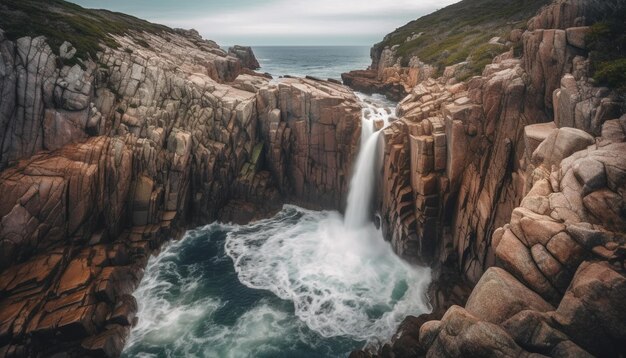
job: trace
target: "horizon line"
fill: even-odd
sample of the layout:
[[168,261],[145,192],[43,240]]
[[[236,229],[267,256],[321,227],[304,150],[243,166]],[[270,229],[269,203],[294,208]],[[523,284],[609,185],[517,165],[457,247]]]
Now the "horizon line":
[[236,45],[240,46],[261,47],[372,47],[373,45],[343,44],[315,44],[311,45],[301,44],[263,44],[259,45],[253,44],[227,44],[223,45],[220,45],[220,47],[231,47]]

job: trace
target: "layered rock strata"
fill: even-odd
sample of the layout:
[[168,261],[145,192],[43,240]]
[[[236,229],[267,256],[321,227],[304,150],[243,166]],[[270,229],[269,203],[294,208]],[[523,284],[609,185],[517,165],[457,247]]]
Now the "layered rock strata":
[[167,239],[176,238],[187,224],[214,221],[225,207],[231,221],[246,220],[245,211],[236,209],[240,203],[254,207],[253,211],[273,210],[289,199],[311,207],[340,208],[346,197],[350,166],[358,144],[361,109],[355,96],[341,85],[305,79],[290,79],[275,83],[243,68],[255,67],[251,50],[237,47],[228,54],[211,41],[202,40],[196,31],[177,30],[162,34],[142,33],[115,37],[117,48],[104,47],[95,60],[78,59],[76,66],[62,65],[74,56],[71,44],[64,43],[61,49],[52,49],[44,37],[25,37],[12,41],[0,35],[0,109],[2,150],[0,156],[0,320],[0,357],[67,355],[72,356],[119,356],[131,326],[135,323],[137,306],[132,294],[141,279],[148,258]]

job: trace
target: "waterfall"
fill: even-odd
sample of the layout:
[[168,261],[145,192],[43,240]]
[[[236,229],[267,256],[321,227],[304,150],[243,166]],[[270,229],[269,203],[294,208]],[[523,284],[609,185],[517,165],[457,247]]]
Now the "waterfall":
[[431,312],[425,294],[430,281],[430,269],[410,265],[395,254],[391,246],[371,221],[372,208],[378,163],[377,144],[381,132],[374,130],[384,126],[392,110],[392,102],[373,105],[364,104],[362,120],[362,138],[350,188],[348,209],[345,217],[335,211],[311,211],[286,204],[276,216],[241,226],[216,223],[189,231],[182,240],[173,242],[157,257],[151,257],[144,278],[135,294],[141,319],[129,336],[123,357],[138,357],[148,352],[161,356],[184,357],[193,356],[229,357],[252,356],[342,356],[355,345],[374,344],[390,339],[406,316]]
[[360,228],[368,224],[371,220],[371,205],[376,177],[377,152],[379,133],[374,126],[374,122],[378,120],[383,121],[383,127],[387,125],[391,111],[387,108],[381,108],[369,103],[364,103],[365,107],[362,112],[361,140],[359,152],[350,185],[344,223],[347,228],[354,229]]

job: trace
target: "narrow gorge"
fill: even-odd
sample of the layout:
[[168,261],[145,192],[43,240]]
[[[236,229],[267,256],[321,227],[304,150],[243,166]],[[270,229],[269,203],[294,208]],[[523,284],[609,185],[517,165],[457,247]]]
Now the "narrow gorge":
[[[623,78],[625,1],[619,0],[514,0],[497,20],[475,16],[502,8],[502,0],[464,0],[399,28],[371,49],[371,67],[342,74],[342,80],[269,75],[251,47],[222,48],[193,30],[174,29],[106,10],[92,10],[59,0],[1,0],[0,18],[0,357],[116,357],[120,356],[303,357],[620,357],[626,355],[626,159],[626,109]],[[454,16],[460,30],[437,30]]]

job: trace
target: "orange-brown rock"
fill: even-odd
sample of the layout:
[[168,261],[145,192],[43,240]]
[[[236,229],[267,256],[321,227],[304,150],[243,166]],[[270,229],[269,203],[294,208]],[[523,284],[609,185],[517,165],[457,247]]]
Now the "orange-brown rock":
[[[385,157],[380,209],[383,230],[397,252],[404,256],[451,267],[475,286],[464,309],[452,306],[440,320],[421,322],[420,335],[413,351],[396,339],[375,354],[361,352],[367,356],[398,357],[394,352],[411,352],[416,356],[541,356],[562,357],[620,356],[626,353],[622,313],[624,267],[626,256],[624,177],[626,126],[625,106],[617,93],[607,88],[600,88],[590,79],[583,35],[602,12],[609,17],[616,1],[556,0],[530,21],[528,30],[515,34],[524,42],[522,58],[514,59],[513,52],[497,57],[481,74],[460,85],[452,85],[445,77],[420,82],[398,106],[398,120],[385,130]],[[418,230],[420,219],[435,214],[430,226],[435,232],[422,233]],[[445,153],[445,162],[437,160],[437,142],[443,143],[439,158]],[[433,251],[422,250],[428,242],[436,243]],[[431,182],[433,174],[439,179],[437,188]],[[435,135],[442,124],[444,135]]]
[[407,93],[404,85],[400,83],[389,82],[385,82],[379,79],[377,70],[356,70],[341,74],[343,83],[347,86],[357,91],[365,93],[378,93],[383,94],[390,99],[398,101],[405,97]]
[[353,160],[356,155],[359,137],[361,109],[354,94],[345,87],[333,83],[308,79],[285,79],[276,87],[262,88],[257,95],[257,107],[261,137],[267,144],[266,152],[269,170],[281,193],[294,198],[299,202],[310,202],[322,207],[338,208],[343,206],[347,197],[348,187]]
[[[0,136],[0,288],[0,356],[51,356],[58,353],[73,356],[119,356],[131,325],[136,321],[137,304],[131,295],[141,280],[149,256],[167,239],[176,238],[187,223],[214,221],[223,207],[241,202],[255,203],[268,214],[288,200],[315,207],[339,209],[345,200],[352,162],[358,145],[361,108],[355,95],[342,85],[308,79],[285,79],[276,84],[249,71],[241,75],[243,63],[211,42],[202,40],[195,31],[173,30],[165,37],[149,32],[132,35],[115,35],[119,48],[103,47],[97,58],[84,61],[84,66],[64,66],[44,37],[7,39],[0,30],[0,52],[4,71],[0,75],[0,89],[11,94],[0,98],[1,129]],[[68,44],[64,44],[62,52],[67,55]]]

